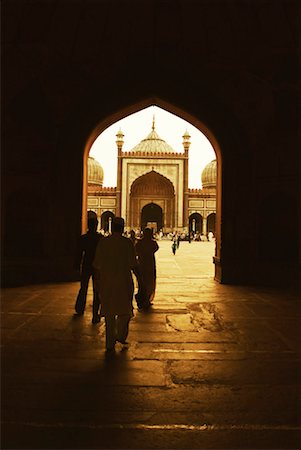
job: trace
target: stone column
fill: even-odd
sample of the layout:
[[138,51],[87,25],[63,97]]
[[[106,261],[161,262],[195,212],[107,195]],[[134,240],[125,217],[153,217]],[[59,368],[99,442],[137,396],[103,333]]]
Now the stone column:
[[189,153],[190,141],[190,136],[187,130],[186,130],[183,136],[184,158],[184,177],[183,190],[184,188],[183,197],[183,226],[184,230],[189,230],[188,208],[188,170]]
[[207,217],[203,217],[202,229],[202,233],[206,236],[207,236]]
[[117,137],[116,142],[118,150],[118,154],[117,175],[117,179],[116,198],[116,216],[121,216],[121,197],[122,175],[122,147],[124,143],[124,135],[121,130],[120,128],[116,136]]

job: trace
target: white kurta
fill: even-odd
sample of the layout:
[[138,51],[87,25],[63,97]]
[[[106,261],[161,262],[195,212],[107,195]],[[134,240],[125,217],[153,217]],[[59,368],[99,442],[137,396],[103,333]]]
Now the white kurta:
[[99,243],[97,247],[93,266],[96,270],[96,286],[99,294],[101,306],[101,315],[125,315],[123,314],[133,315],[133,310],[132,301],[134,289],[132,274],[131,270],[133,269],[136,263],[134,247],[130,239],[126,238],[119,234],[113,232],[113,235],[103,239]]

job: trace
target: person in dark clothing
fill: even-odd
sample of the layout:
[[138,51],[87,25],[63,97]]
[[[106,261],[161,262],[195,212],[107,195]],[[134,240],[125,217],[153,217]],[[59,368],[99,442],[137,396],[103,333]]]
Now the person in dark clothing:
[[88,218],[88,232],[80,237],[74,264],[76,270],[80,270],[81,275],[80,284],[80,288],[75,305],[75,310],[77,314],[82,315],[85,310],[88,287],[91,276],[92,277],[93,289],[93,314],[92,323],[98,323],[100,320],[99,310],[100,304],[99,297],[95,287],[94,270],[92,266],[98,241],[104,236],[97,232],[98,221],[96,216]]
[[156,282],[156,270],[155,253],[159,249],[157,242],[153,238],[152,230],[149,228],[145,228],[142,239],[137,242],[135,247],[138,265],[135,275],[136,273],[138,280],[138,292],[135,296],[137,303],[138,309],[148,309],[151,305],[155,294]]
[[177,241],[175,240],[173,240],[172,245],[172,252],[174,256],[176,254],[177,246]]
[[130,231],[130,239],[135,247],[137,240],[135,231],[133,229],[131,230]]

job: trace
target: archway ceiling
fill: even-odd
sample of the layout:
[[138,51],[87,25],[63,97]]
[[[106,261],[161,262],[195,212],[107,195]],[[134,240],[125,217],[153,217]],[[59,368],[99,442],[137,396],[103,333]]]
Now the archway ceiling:
[[113,73],[118,74],[120,91],[127,85],[127,79],[119,76],[127,66],[128,77],[138,80],[145,71],[153,84],[149,89],[155,91],[160,78],[164,72],[174,79],[181,82],[185,76],[187,62],[202,89],[210,88],[221,98],[230,99],[238,89],[237,98],[251,100],[254,94],[249,85],[260,86],[264,93],[267,86],[295,86],[297,82],[298,2],[277,0],[263,2],[199,0],[138,1],[121,0],[96,2],[92,0],[62,0],[26,1],[19,2],[2,2],[2,19],[5,24],[3,63],[7,83],[4,94],[14,106],[30,91],[33,102],[40,100],[44,108],[58,120],[70,112],[80,97],[99,89],[100,81],[110,80]]

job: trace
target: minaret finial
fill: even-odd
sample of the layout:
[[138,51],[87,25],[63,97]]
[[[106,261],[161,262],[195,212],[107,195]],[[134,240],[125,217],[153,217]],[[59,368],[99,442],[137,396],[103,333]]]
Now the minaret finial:
[[155,129],[155,115],[153,115],[152,128],[153,132]]

